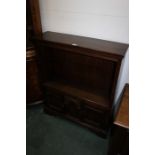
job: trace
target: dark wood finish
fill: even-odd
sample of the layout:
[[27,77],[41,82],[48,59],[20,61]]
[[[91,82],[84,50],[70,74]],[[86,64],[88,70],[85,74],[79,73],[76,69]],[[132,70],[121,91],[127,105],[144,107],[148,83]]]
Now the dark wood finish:
[[34,36],[36,36],[41,35],[42,31],[41,23],[40,12],[39,4],[39,0],[29,0],[30,6],[31,15],[32,19],[33,28]]
[[129,86],[127,83],[124,89],[122,97],[118,111],[115,119],[114,122],[112,130],[110,142],[109,147],[108,155],[129,155]]
[[32,16],[31,12],[30,1],[28,0],[26,0],[26,47],[29,48],[33,47],[33,44],[31,39],[33,35],[33,31]]
[[34,36],[38,36],[42,34],[41,20],[40,17],[39,2],[38,0],[26,0],[26,34],[27,48],[29,48],[33,46],[32,37]]
[[110,107],[109,100],[103,96],[98,95],[91,92],[85,91],[84,89],[80,89],[76,87],[69,85],[67,82],[67,84],[57,81],[59,82],[51,81],[53,82],[49,82],[45,83],[45,86],[49,93],[50,92],[53,90],[58,91],[64,94],[65,93],[67,95],[73,96],[82,100],[84,100],[88,102],[92,103],[93,106],[99,107],[103,109],[105,108],[109,109]]
[[40,70],[40,75],[44,89],[46,94],[45,96],[46,100],[45,109],[50,112],[56,111],[60,115],[62,115],[81,124],[90,128],[96,132],[101,133],[105,133],[109,123],[110,115],[113,104],[113,100],[115,91],[116,84],[121,63],[121,61],[129,45],[102,40],[70,35],[51,32],[46,32],[40,37],[35,37],[34,39],[37,50],[38,59],[38,63]]
[[129,130],[125,130],[125,129],[119,126],[114,125],[112,129],[111,137],[110,142],[109,148],[108,155],[129,155]]
[[26,103],[29,104],[34,103],[32,102],[38,101],[42,99],[42,93],[41,93],[39,81],[38,76],[38,71],[36,61],[35,55],[35,51],[32,47],[31,49],[27,50],[26,57]]
[[90,37],[78,36],[72,35],[59,33],[53,32],[45,32],[43,36],[39,38],[42,40],[51,42],[56,43],[60,43],[62,44],[75,46],[84,48],[91,49],[97,51],[105,52],[111,54],[115,54],[119,56],[124,56],[125,52],[125,51],[129,45],[125,44],[114,42],[98,39],[88,38]]
[[42,34],[41,24],[39,8],[39,1],[37,0],[26,0],[26,53],[26,75],[26,96],[27,104],[29,104],[29,105],[35,102],[35,103],[39,103],[38,100],[39,102],[42,98],[42,94],[40,89],[39,78],[37,77],[38,75],[38,70],[36,60],[36,54],[35,56],[36,49],[34,48],[34,44],[32,38],[33,36],[37,36]]

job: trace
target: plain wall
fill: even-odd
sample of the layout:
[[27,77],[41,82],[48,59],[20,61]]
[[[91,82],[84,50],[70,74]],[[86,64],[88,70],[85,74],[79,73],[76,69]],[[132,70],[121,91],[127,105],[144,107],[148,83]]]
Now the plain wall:
[[[58,32],[63,33],[79,35],[84,36],[101,39],[108,40],[125,43],[129,43],[129,24],[128,20],[129,16],[129,4],[128,0],[40,0],[40,5],[41,19],[43,32],[48,31]],[[129,56],[128,52],[123,60],[118,80],[117,89],[116,87],[115,103],[120,94],[125,83],[129,83]]]
[[125,83],[129,83],[129,50],[127,50],[127,52],[123,60],[122,61],[122,62],[119,75],[116,89],[115,100],[114,102],[116,103],[124,87]]

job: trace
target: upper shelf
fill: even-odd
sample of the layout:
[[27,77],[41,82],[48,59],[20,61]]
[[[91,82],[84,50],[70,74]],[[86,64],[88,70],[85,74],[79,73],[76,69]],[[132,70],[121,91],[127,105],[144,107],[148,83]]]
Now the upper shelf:
[[53,32],[46,31],[48,32],[43,33],[42,37],[36,38],[41,40],[55,43],[60,43],[66,45],[70,45],[78,47],[86,48],[87,49],[91,49],[96,51],[105,52],[110,54],[114,54],[122,57],[124,56],[127,50],[129,45],[127,44],[115,42],[102,40],[100,39],[96,39],[87,37],[72,35],[59,33]]

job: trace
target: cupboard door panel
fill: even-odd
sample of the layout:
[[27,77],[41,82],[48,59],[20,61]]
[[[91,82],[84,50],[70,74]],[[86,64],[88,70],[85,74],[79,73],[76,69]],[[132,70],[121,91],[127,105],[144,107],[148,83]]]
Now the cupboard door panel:
[[49,92],[51,93],[47,95],[46,102],[47,105],[55,109],[56,110],[60,111],[64,111],[64,99],[63,95],[60,94],[55,92]]
[[103,125],[106,119],[106,112],[102,111],[98,109],[96,109],[90,106],[86,105],[84,107],[84,114],[85,112],[84,121],[86,122],[97,127],[103,127]]
[[65,113],[73,117],[78,118],[80,117],[80,100],[77,99],[70,96],[65,96]]

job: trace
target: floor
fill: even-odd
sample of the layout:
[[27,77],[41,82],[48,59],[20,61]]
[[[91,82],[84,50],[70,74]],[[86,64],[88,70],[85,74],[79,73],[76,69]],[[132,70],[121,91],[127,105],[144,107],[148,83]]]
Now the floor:
[[101,138],[92,132],[72,122],[68,121],[67,120],[45,114],[43,111],[42,105],[37,106],[39,105],[27,108],[26,117],[27,118],[26,123],[27,128],[26,131],[26,141],[27,155],[106,155],[107,153],[107,149],[108,139],[105,139]]

